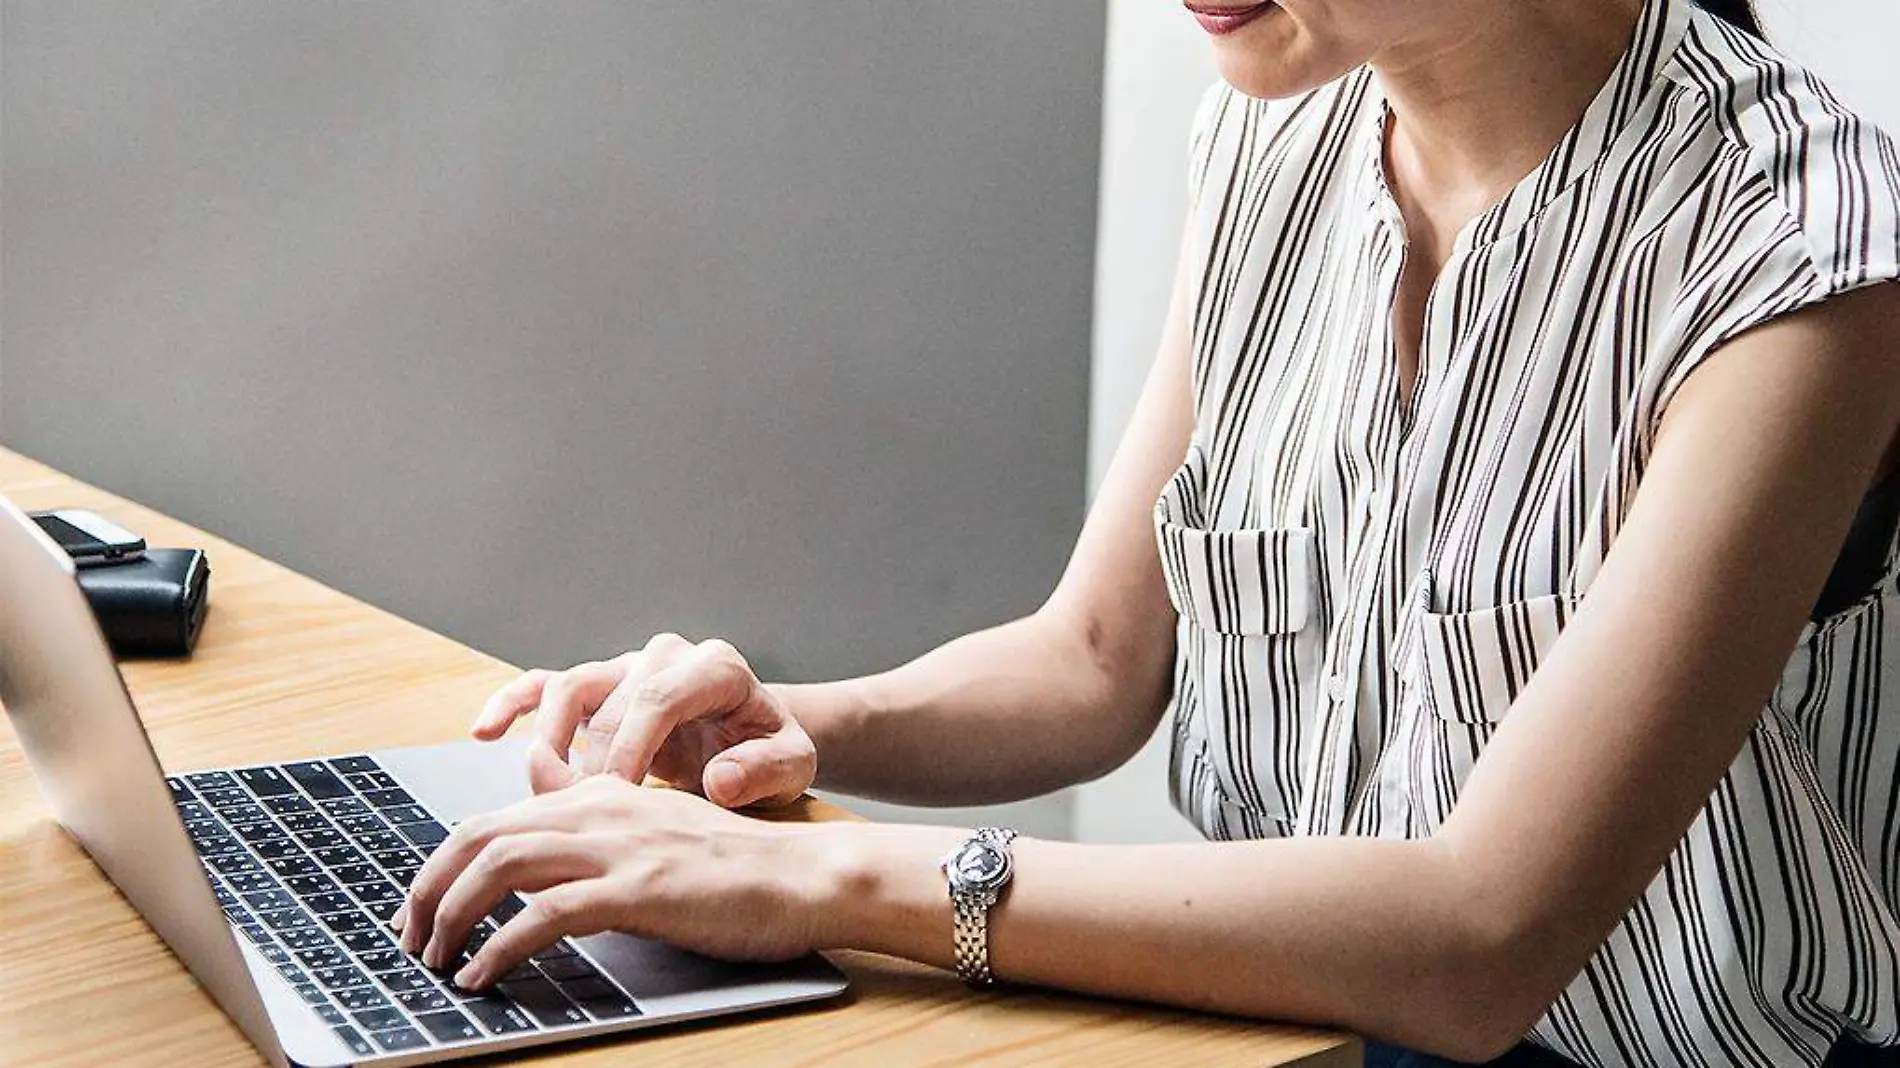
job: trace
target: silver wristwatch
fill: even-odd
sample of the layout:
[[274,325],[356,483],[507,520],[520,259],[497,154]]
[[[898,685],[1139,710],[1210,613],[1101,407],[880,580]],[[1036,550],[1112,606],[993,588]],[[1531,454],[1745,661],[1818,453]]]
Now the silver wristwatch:
[[1009,844],[1018,834],[1010,829],[985,827],[943,858],[940,864],[948,883],[948,891],[954,910],[954,955],[957,974],[972,987],[987,987],[994,983],[988,944],[988,913],[1004,892],[1014,872]]

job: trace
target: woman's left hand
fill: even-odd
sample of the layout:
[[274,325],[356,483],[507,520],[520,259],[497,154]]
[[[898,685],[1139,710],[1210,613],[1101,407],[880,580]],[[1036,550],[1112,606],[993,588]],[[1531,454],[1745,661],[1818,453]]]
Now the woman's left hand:
[[579,784],[466,820],[441,844],[417,874],[407,901],[393,919],[404,949],[439,971],[454,965],[475,925],[515,891],[534,894],[524,911],[508,920],[454,977],[464,988],[481,988],[563,936],[620,931],[728,959],[774,960],[795,958],[818,946],[826,892],[820,826],[770,823],[738,815],[685,791],[636,785],[614,776],[593,776]]

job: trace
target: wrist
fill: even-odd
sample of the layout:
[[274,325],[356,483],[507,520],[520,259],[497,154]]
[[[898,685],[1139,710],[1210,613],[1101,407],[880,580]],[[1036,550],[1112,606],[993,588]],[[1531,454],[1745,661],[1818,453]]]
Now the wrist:
[[861,823],[813,824],[802,861],[814,884],[814,935],[816,948],[868,950],[945,967],[952,961],[952,910],[940,858],[968,838],[969,831],[931,826],[898,826]]

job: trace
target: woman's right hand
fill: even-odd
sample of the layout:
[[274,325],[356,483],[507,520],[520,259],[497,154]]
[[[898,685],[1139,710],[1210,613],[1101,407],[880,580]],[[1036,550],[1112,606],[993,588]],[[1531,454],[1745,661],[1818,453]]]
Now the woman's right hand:
[[[592,773],[612,774],[638,784],[649,772],[679,787],[694,789],[722,807],[790,803],[811,786],[817,769],[814,744],[780,699],[762,684],[741,654],[724,640],[693,643],[674,634],[660,634],[642,648],[607,661],[585,663],[561,672],[531,670],[492,695],[470,729],[477,740],[499,739],[518,717],[538,711],[528,762],[531,785],[537,793],[561,789]],[[569,756],[580,731],[585,731],[580,770],[572,767]]]

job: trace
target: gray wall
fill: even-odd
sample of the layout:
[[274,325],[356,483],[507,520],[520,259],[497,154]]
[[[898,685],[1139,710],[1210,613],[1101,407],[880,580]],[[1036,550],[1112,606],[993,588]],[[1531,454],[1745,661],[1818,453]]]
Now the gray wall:
[[1054,581],[1082,516],[1103,22],[1102,3],[424,3],[173,4],[5,0],[0,20],[0,442],[218,531],[369,600],[514,661],[557,664],[616,651],[660,628],[729,635],[775,676],[807,678],[877,669],[959,632],[1033,608]]

